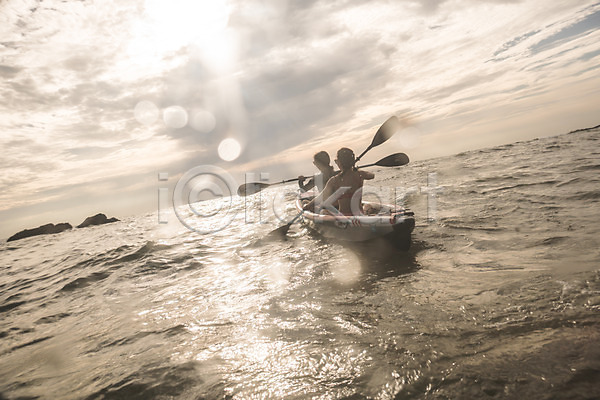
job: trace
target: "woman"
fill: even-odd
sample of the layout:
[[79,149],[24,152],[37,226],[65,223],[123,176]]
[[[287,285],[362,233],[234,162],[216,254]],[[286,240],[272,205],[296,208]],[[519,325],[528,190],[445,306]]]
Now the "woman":
[[298,179],[299,186],[303,191],[307,191],[311,189],[316,186],[319,191],[323,191],[324,187],[331,177],[333,177],[336,173],[333,168],[330,164],[330,158],[328,153],[324,151],[320,151],[314,155],[313,160],[313,164],[319,169],[320,173],[316,175],[305,184],[304,185],[305,176],[299,176]]
[[[362,211],[362,189],[364,180],[369,180],[374,178],[374,174],[366,171],[360,171],[354,166],[355,160],[355,156],[352,150],[348,148],[340,148],[337,153],[337,157],[335,161],[341,172],[329,179],[321,194],[304,206],[304,210],[309,210],[314,211],[316,204],[319,209],[324,201],[323,208],[333,213],[336,211],[345,215],[359,215]],[[330,208],[332,204],[337,210]]]

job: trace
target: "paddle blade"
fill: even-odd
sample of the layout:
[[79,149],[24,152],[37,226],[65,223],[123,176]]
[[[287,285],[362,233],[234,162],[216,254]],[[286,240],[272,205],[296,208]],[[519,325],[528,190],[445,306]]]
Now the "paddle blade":
[[287,233],[292,225],[297,221],[300,219],[304,212],[305,211],[301,211],[288,223],[270,232],[267,236],[268,238],[273,239],[283,239],[286,237]]
[[238,188],[237,193],[240,196],[246,196],[251,195],[257,193],[270,186],[271,185],[267,183],[255,182],[250,182],[252,183],[247,183],[243,184]]
[[293,223],[289,223],[287,224],[282,226],[270,232],[267,236],[268,239],[277,240],[285,239],[288,232],[292,224]]
[[379,145],[383,143],[393,136],[401,127],[400,122],[397,117],[393,116],[385,121],[383,125],[379,128],[369,147],[374,147]]
[[409,163],[409,158],[406,154],[402,153],[395,153],[384,158],[378,161],[375,165],[379,166],[388,167],[392,167],[401,166],[405,165]]

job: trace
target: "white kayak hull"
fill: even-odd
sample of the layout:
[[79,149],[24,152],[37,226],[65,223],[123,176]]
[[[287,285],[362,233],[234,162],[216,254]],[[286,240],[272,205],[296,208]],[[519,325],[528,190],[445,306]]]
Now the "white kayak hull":
[[[411,242],[411,234],[415,225],[414,214],[408,210],[398,209],[393,206],[369,202],[363,202],[363,208],[379,211],[374,215],[367,215],[353,216],[317,214],[309,211],[304,211],[302,215],[302,222],[310,228],[325,237],[350,242],[363,242],[383,238],[390,240],[401,250],[408,250]],[[303,201],[311,199],[306,194],[296,200],[296,207],[298,211],[302,210]]]

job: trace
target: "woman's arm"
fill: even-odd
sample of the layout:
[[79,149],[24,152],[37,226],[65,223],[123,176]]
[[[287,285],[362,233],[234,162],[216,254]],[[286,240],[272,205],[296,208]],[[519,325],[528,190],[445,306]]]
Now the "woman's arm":
[[334,176],[333,178],[329,179],[325,186],[323,190],[318,196],[314,198],[307,204],[302,209],[314,212],[314,208],[315,204],[322,204],[323,200],[329,198],[333,192],[333,189],[335,178]]
[[314,178],[309,179],[309,181],[305,184],[304,185],[304,180],[307,178],[303,176],[299,176],[298,178],[298,182],[299,186],[302,190],[307,191],[311,189],[315,186],[314,183]]

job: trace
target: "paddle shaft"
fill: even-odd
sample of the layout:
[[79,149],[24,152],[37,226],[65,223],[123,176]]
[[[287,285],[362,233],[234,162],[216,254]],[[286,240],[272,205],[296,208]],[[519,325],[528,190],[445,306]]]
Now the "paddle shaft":
[[[370,167],[375,166],[392,167],[405,165],[402,163],[400,163],[396,165],[382,165],[380,164],[382,160],[379,161],[374,163],[373,163],[362,165],[357,167],[358,169]],[[298,178],[290,178],[292,179],[283,180],[281,181],[268,184],[269,186],[283,184],[291,182],[297,181],[300,179]],[[340,172],[341,171],[337,170],[333,172],[337,173],[336,174]]]
[[[271,186],[297,181],[299,178],[293,178],[274,183],[258,182],[251,182],[243,184],[238,188],[238,194],[241,196],[245,196],[249,194],[253,194],[261,191]],[[360,168],[364,168],[373,166],[388,167],[396,167],[405,165],[409,163],[409,159],[407,155],[403,153],[396,153],[381,159],[375,163],[368,164],[357,167]]]
[[[371,145],[366,149],[356,158],[355,162],[358,162],[369,150],[373,148],[373,146]],[[374,165],[376,164],[371,164],[369,165],[365,165],[368,166]],[[357,167],[359,168],[363,168],[366,166],[361,166],[363,167]]]
[[[396,116],[392,116],[385,121],[380,127],[377,131],[370,145],[357,157],[355,162],[357,162],[369,151],[373,148],[383,143],[389,139],[399,128],[400,124]],[[293,178],[274,183],[271,185],[282,184],[296,181],[300,180],[297,178]],[[377,165],[377,163],[373,163],[362,166],[356,168],[363,168]]]

